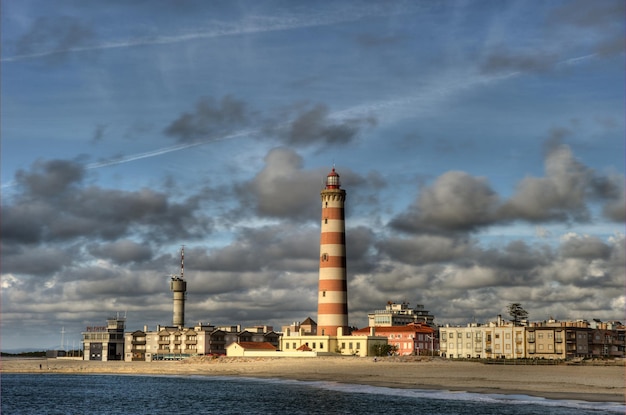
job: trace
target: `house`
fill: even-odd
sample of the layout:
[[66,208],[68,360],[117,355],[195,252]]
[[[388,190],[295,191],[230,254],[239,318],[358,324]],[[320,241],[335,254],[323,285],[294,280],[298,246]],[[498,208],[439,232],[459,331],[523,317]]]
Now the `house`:
[[239,342],[237,343],[232,343],[226,347],[226,355],[229,357],[265,357],[270,356],[272,357],[276,355],[276,348],[270,342]]
[[395,347],[395,353],[398,355],[407,355],[434,354],[434,350],[438,349],[438,340],[434,329],[425,324],[418,324],[412,323],[403,326],[368,327],[352,332],[353,336],[365,335],[374,331],[377,336],[383,336],[387,338],[387,343]]

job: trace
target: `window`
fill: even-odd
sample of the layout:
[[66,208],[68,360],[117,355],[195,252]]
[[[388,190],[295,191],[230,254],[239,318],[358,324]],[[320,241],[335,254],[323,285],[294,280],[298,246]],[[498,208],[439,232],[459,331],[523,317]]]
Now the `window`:
[[323,291],[322,293],[322,297],[326,297],[326,291]]
[[342,342],[341,344],[341,348],[344,349],[345,349],[345,342]]
[[538,337],[539,339],[543,339],[543,333],[538,333]]
[[553,334],[554,333],[550,332],[548,334],[548,339],[552,339],[553,338]]
[[458,338],[462,338],[462,334],[460,331],[457,335]]
[[328,255],[327,253],[323,253],[321,259],[323,261],[328,261]]
[[316,349],[316,344],[314,341],[312,344],[312,348],[315,349]]
[[287,341],[285,344],[285,348],[288,349],[289,349],[289,344]]
[[326,224],[328,223],[328,219],[326,217],[324,220],[325,225]]
[[495,338],[498,339],[500,338],[500,334],[495,334]]
[[454,333],[450,332],[452,333],[449,333],[449,338],[452,339],[454,338]]
[[353,344],[351,341],[349,344],[349,349],[353,350],[351,349],[353,349]]
[[471,338],[471,333],[469,332],[467,332],[466,335],[467,338]]
[[510,333],[506,333],[505,336],[506,339],[510,339]]
[[360,349],[360,342],[357,342],[356,344],[356,348],[357,350]]
[[297,343],[293,342],[293,349],[296,349],[296,344]]
[[323,349],[323,343],[320,343],[319,346],[320,349]]

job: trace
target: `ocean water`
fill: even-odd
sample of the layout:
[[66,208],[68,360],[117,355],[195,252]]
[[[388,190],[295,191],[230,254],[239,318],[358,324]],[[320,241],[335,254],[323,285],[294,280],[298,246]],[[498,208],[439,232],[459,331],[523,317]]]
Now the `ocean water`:
[[551,400],[520,395],[477,394],[458,392],[397,389],[325,382],[305,382],[288,380],[192,376],[25,374],[2,374],[1,379],[1,411],[2,415],[25,414],[245,414],[471,414],[515,415],[526,414],[626,414],[626,406],[622,404]]

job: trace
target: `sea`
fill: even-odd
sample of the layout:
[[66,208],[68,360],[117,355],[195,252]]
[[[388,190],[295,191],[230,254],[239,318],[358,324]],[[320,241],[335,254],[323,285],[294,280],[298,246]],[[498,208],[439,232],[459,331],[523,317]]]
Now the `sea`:
[[399,389],[338,383],[232,377],[197,376],[45,374],[2,374],[0,381],[1,415],[26,414],[213,414],[438,414],[495,414],[499,415],[542,414],[626,414],[626,405],[618,403],[597,403],[569,400],[553,400],[520,395],[484,394],[433,390]]

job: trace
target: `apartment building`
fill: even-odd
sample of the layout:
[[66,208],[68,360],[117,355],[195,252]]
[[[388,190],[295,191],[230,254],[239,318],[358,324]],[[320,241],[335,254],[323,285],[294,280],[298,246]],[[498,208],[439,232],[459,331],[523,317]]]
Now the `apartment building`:
[[410,308],[408,302],[396,303],[389,301],[384,310],[376,310],[372,313],[368,313],[368,327],[375,327],[404,326],[411,323],[421,323],[434,327],[434,316],[430,314],[428,310],[425,310],[423,305],[417,304],[414,308]]
[[239,326],[217,327],[210,325],[200,324],[191,328],[157,326],[156,331],[149,331],[145,326],[143,331],[139,330],[125,334],[124,361],[179,360],[193,356],[210,354],[225,355],[227,347],[232,343],[245,342],[267,342],[278,348],[280,342],[280,334],[275,332],[268,326],[257,326],[243,329]]
[[584,320],[563,322],[552,319],[542,322],[529,323],[524,326],[516,326],[498,317],[497,321],[485,325],[473,324],[462,327],[440,327],[440,352],[443,357],[454,358],[502,358],[509,359],[526,358],[549,359],[594,358],[626,357],[624,350],[626,329],[621,323],[609,323],[591,324]]

